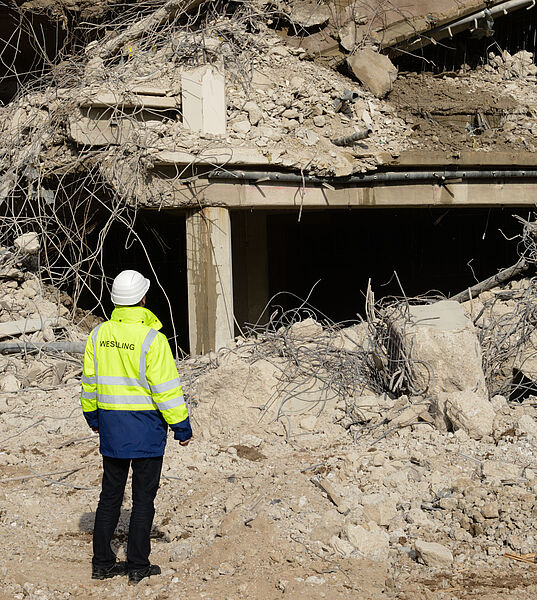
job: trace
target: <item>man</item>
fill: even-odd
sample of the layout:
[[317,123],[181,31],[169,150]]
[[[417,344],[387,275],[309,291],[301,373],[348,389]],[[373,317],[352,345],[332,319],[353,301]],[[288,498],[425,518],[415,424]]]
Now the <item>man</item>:
[[[145,308],[145,297],[150,285],[150,281],[135,271],[127,270],[120,273],[113,282],[111,297],[115,307],[110,320],[96,327],[88,337],[84,359],[81,401],[83,413],[89,425],[100,437],[100,451],[103,457],[102,489],[96,513],[93,540],[92,578],[99,579],[128,574],[130,584],[136,584],[144,578],[160,573],[160,567],[149,564],[150,535],[154,514],[154,501],[159,483],[168,426],[174,431],[174,437],[183,446],[188,445],[192,435],[187,409],[183,396],[181,384],[169,344],[165,336],[157,331],[163,326],[155,315]],[[129,467],[132,467],[132,503],[127,550],[127,562],[117,562],[110,543],[119,518]]]

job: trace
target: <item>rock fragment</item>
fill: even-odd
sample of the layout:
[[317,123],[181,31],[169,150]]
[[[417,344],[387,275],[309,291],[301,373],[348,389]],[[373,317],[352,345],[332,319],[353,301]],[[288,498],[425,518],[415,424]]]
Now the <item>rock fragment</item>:
[[454,392],[446,396],[445,405],[446,414],[455,429],[462,429],[472,438],[478,440],[488,435],[492,435],[495,412],[490,402],[481,395],[468,390],[458,392]]
[[17,237],[14,241],[14,245],[16,249],[20,252],[25,255],[33,255],[37,254],[40,250],[40,242],[39,235],[34,232],[29,232]]
[[393,84],[397,77],[397,69],[388,57],[367,48],[358,51],[347,58],[347,63],[353,73],[359,81],[377,97],[382,98],[386,96],[393,88]]
[[427,566],[436,567],[443,567],[451,565],[453,562],[453,554],[448,548],[438,543],[432,542],[428,542],[418,539],[415,543],[415,548],[417,555]]

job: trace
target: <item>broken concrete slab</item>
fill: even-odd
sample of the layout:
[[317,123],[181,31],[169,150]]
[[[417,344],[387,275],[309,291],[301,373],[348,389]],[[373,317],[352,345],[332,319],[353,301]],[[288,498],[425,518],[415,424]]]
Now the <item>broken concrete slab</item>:
[[375,95],[380,98],[384,97],[392,90],[394,81],[396,80],[398,71],[389,58],[369,48],[365,48],[356,52],[347,58],[347,63],[352,72],[361,83]]
[[15,321],[0,323],[0,338],[20,335],[40,331],[48,327],[65,327],[67,324],[67,320],[63,318],[59,317],[57,318],[35,319],[23,319]]
[[290,46],[305,49],[308,57],[331,56],[340,55],[339,43],[331,34],[324,30],[308,36],[293,38],[289,38],[288,43]]
[[82,94],[78,102],[80,107],[99,108],[107,108],[119,106],[124,109],[141,109],[166,110],[178,109],[180,105],[180,99],[177,97],[170,97],[153,94],[149,95],[145,95],[132,92],[127,92],[123,93],[112,91],[103,90],[96,92],[89,92]]
[[73,117],[69,119],[69,133],[72,140],[78,144],[90,146],[106,146],[110,144],[117,145],[127,142],[136,131],[134,124],[129,119],[122,119],[118,122],[113,122],[106,119],[95,119],[84,117]]

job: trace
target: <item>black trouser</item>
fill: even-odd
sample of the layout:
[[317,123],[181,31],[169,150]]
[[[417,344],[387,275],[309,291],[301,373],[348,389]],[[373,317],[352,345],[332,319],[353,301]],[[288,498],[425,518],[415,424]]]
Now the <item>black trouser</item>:
[[93,537],[93,566],[100,568],[108,568],[115,563],[116,558],[110,546],[110,542],[118,522],[130,465],[132,464],[132,510],[130,519],[127,549],[127,559],[129,572],[149,566],[150,542],[150,533],[154,516],[154,501],[159,485],[163,457],[126,459],[103,457],[103,468],[102,489],[96,514]]

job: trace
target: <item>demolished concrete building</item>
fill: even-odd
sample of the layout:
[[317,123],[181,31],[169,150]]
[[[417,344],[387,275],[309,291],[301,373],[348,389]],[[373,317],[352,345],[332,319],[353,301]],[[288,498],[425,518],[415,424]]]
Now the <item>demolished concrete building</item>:
[[[532,2],[400,1],[342,4],[169,1],[128,4],[33,0],[2,8],[0,139],[0,500],[0,597],[33,600],[124,598],[298,598],[339,600],[536,597],[537,387],[536,299],[537,223],[534,218],[535,162],[534,6]],[[188,450],[168,441],[153,531],[151,561],[162,566],[162,574],[134,590],[122,579],[91,581],[91,537],[101,475],[97,436],[90,432],[79,408],[82,354],[88,334],[109,310],[107,285],[120,268],[142,269],[152,280],[150,305],[165,322],[165,333],[191,354],[177,361],[195,433]],[[127,490],[112,546],[124,559],[132,494]]]
[[[356,2],[345,6],[300,2],[229,4],[171,0],[157,5],[125,7],[30,2],[4,9],[4,53],[0,196],[4,245],[11,245],[15,236],[33,231],[47,239],[40,260],[53,282],[103,306],[108,278],[125,265],[153,271],[162,303],[179,324],[181,346],[197,354],[226,345],[246,322],[255,323],[274,308],[270,296],[281,289],[304,296],[320,277],[320,305],[328,309],[334,290],[343,306],[341,319],[355,316],[369,275],[385,282],[395,267],[414,292],[413,280],[430,272],[427,282],[448,295],[471,284],[473,267],[483,276],[510,260],[509,250],[485,232],[501,227],[508,233],[510,212],[534,205],[535,168],[533,134],[537,129],[534,45],[514,39],[501,45],[521,12],[531,32],[537,11],[532,1],[400,2]],[[484,231],[481,245],[461,250],[478,227]],[[437,58],[439,51],[453,57],[453,70],[447,71]],[[460,60],[460,44],[475,48]],[[407,267],[392,258],[407,251]],[[465,266],[478,253],[480,265]],[[420,71],[404,69],[420,60]],[[349,276],[355,284],[336,284]]]

